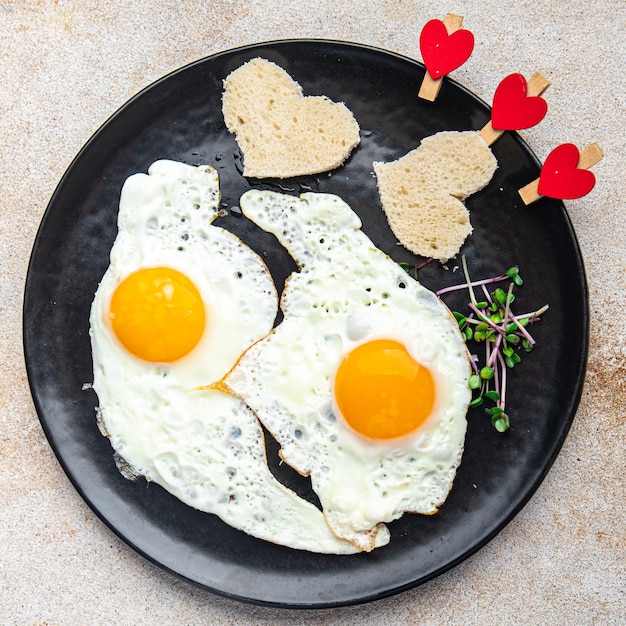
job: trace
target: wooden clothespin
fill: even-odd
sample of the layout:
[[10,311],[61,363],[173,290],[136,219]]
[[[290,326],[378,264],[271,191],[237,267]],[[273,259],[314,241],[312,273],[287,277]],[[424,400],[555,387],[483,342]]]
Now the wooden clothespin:
[[547,157],[541,170],[540,177],[530,183],[518,191],[524,203],[528,205],[544,196],[562,200],[579,198],[589,193],[595,184],[595,176],[589,169],[603,158],[603,151],[597,143],[593,143],[580,152],[574,144],[566,143],[555,148]]
[[463,16],[452,14],[447,14],[443,21],[437,19],[431,20],[425,24],[420,35],[420,49],[424,63],[426,67],[426,72],[418,94],[420,98],[433,102],[439,93],[443,77],[466,62],[473,50],[474,44],[474,38],[472,32],[462,28]]
[[519,130],[536,125],[545,115],[547,111],[547,103],[539,96],[552,84],[541,73],[536,72],[527,82],[523,75],[518,73],[510,74],[501,81],[494,94],[491,119],[480,131],[480,135],[487,144],[491,145],[507,130]]

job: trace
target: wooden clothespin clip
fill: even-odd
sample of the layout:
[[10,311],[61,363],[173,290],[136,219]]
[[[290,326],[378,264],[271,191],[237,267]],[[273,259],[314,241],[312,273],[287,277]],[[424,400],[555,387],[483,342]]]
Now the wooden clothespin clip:
[[562,200],[579,198],[589,193],[595,184],[595,176],[589,169],[603,158],[603,151],[597,143],[593,143],[580,152],[574,144],[566,143],[555,148],[547,157],[541,170],[540,177],[518,191],[524,203],[528,205],[544,196]]
[[463,16],[447,14],[443,21],[436,19],[431,20],[425,24],[420,35],[420,48],[426,71],[418,96],[423,99],[433,102],[439,93],[443,77],[466,62],[473,50],[474,44],[474,38],[472,32],[462,28]]
[[510,74],[501,81],[494,94],[491,119],[480,131],[480,135],[487,144],[492,145],[506,130],[519,130],[533,126],[543,119],[547,111],[547,102],[539,96],[552,84],[541,73],[536,72],[527,82],[523,75],[518,73]]

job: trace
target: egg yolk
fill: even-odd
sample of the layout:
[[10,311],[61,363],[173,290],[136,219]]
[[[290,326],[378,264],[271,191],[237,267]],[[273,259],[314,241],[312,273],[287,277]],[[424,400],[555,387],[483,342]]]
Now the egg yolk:
[[431,373],[428,368],[415,361],[402,344],[394,340],[380,339],[360,345],[347,354],[341,362],[336,375],[334,391],[337,405],[343,417],[352,429],[364,436],[375,439],[390,439],[403,436],[417,429],[430,416],[435,400],[435,384]]
[[172,362],[189,353],[199,341],[205,326],[205,309],[198,290],[191,280],[177,270],[165,267],[139,269],[128,276],[117,286],[110,303],[109,318],[117,338],[129,352],[141,359],[152,362]]

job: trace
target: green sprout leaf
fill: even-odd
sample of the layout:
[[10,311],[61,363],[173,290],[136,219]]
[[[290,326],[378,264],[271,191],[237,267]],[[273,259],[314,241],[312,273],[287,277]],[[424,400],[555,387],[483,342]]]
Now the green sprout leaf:
[[506,292],[502,289],[500,288],[496,288],[498,289],[494,290],[493,295],[494,301],[503,306],[506,304],[507,296]]
[[499,311],[495,311],[490,317],[491,322],[497,325],[501,323],[503,318],[501,312]]
[[481,406],[483,403],[483,396],[479,396],[473,400],[469,403],[469,407],[471,408],[475,408]]
[[495,407],[487,408],[486,407],[485,412],[493,417],[494,416],[498,416],[503,413],[504,413],[504,410],[500,407]]
[[459,312],[455,311],[454,310],[453,315],[457,321],[460,327],[461,326],[466,323],[467,319],[467,317],[463,314]]
[[506,413],[502,413],[498,416],[492,415],[491,422],[494,427],[498,432],[502,433],[509,429],[510,425],[510,421],[508,416]]
[[473,374],[469,377],[468,381],[468,385],[470,389],[479,389],[481,386],[481,380],[478,374]]
[[490,380],[494,377],[495,371],[492,367],[486,366],[485,366],[480,369],[479,374],[480,378],[483,380]]

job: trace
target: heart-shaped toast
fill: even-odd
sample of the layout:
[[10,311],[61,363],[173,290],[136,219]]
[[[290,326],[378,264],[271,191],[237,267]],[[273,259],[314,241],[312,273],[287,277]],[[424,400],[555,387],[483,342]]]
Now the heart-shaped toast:
[[385,163],[375,161],[374,166],[381,202],[391,228],[402,245],[416,254],[444,262],[456,255],[466,238],[472,231],[468,211],[462,201],[468,196],[483,188],[491,179],[497,167],[497,162],[488,146],[476,131],[445,131],[423,139],[421,145],[396,161]]
[[222,108],[226,126],[234,134],[243,154],[244,176],[256,178],[284,178],[321,173],[334,169],[343,163],[360,140],[359,126],[350,110],[342,103],[337,103],[324,96],[304,96],[300,85],[279,66],[265,59],[255,58],[235,70],[225,79]]

